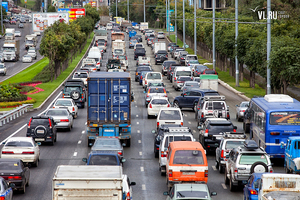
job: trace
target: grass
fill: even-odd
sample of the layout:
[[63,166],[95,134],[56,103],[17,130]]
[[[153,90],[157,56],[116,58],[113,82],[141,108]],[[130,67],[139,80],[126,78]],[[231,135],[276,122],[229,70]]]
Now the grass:
[[[30,97],[34,99],[36,99],[36,103],[33,104],[33,107],[36,108],[40,106],[45,100],[68,76],[74,69],[87,50],[93,38],[94,34],[93,32],[88,39],[86,44],[84,48],[81,53],[77,55],[77,56],[72,62],[67,69],[60,74],[57,78],[57,79],[52,82],[43,83],[37,86],[45,91],[37,93],[36,94],[28,95],[28,97]],[[23,71],[3,82],[10,83],[14,83],[30,81],[36,74],[38,74],[49,62],[47,58],[45,62],[41,63],[38,63],[45,59],[42,59],[42,60]],[[0,109],[0,111],[4,111],[6,110]],[[39,69],[39,72],[34,71]],[[35,75],[32,74],[34,73]]]
[[[265,89],[262,88],[255,84],[255,88],[253,88],[249,87],[249,81],[244,78],[244,81],[239,81],[239,85],[241,86],[237,87],[235,85],[235,77],[229,75],[229,69],[226,70],[228,71],[222,71],[218,68],[216,68],[216,70],[218,73],[218,75],[219,79],[224,81],[228,84],[233,88],[243,93],[248,97],[251,98],[255,95],[260,96],[264,96],[265,94]],[[204,59],[200,56],[198,54],[199,63],[203,64],[204,63],[210,63],[208,60]],[[194,52],[191,48],[187,48],[186,51],[188,51],[189,54],[194,54]],[[175,42],[175,35],[170,35],[170,37],[169,37],[172,42]],[[178,44],[179,46],[183,46],[183,42],[177,38]],[[211,65],[206,65],[210,68],[213,68],[213,66]]]
[[[27,0],[27,5],[26,3],[27,9],[33,10],[32,9],[34,6],[36,2],[35,0]],[[19,6],[24,7],[25,7],[25,0],[21,0],[21,2]]]

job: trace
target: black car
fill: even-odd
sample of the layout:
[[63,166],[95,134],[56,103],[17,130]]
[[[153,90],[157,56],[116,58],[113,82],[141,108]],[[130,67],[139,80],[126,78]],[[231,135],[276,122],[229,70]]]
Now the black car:
[[151,130],[153,131],[151,132],[155,134],[154,145],[154,150],[155,158],[158,158],[159,154],[159,150],[160,144],[161,139],[163,139],[164,133],[167,132],[168,132],[168,128],[171,127],[182,127],[182,125],[178,124],[164,124],[160,126],[157,131],[155,130]]
[[12,158],[7,159],[1,158],[0,161],[0,176],[5,179],[8,183],[10,183],[14,184],[13,190],[19,190],[23,193],[25,193],[27,185],[28,186],[29,186],[30,172],[29,167],[25,166],[21,159],[10,159]]
[[172,76],[175,68],[182,65],[178,64],[174,63],[176,64],[171,64],[168,69],[167,72],[167,79],[171,80],[169,81],[172,82]]
[[138,38],[138,42],[142,42],[142,35],[134,35]]
[[167,60],[163,62],[162,67],[162,74],[165,75],[166,75],[168,70],[167,70],[171,64],[176,64],[176,61],[172,60]]
[[155,52],[155,65],[157,65],[157,63],[161,63],[165,61],[166,60],[168,60],[168,52],[165,50],[159,50],[159,52],[158,50],[156,54]]
[[82,108],[84,108],[86,100],[86,92],[84,84],[82,80],[78,80],[74,79],[76,80],[69,80],[64,84],[63,95],[62,93],[63,98],[72,98],[76,104]]
[[57,138],[57,133],[56,124],[51,116],[32,116],[29,121],[27,130],[26,137],[31,137],[37,142],[42,142],[46,143],[48,142],[52,145],[54,145],[54,141],[55,143]]
[[187,54],[188,56],[188,53],[182,53],[181,55],[180,53],[179,60],[180,64],[183,66],[185,66],[185,59]]
[[136,72],[135,75],[135,81],[137,82],[139,79],[141,71],[153,71],[151,67],[152,66],[146,66],[142,65],[144,66],[138,66],[135,71]]
[[198,103],[199,98],[202,97],[203,92],[201,90],[197,89],[189,91],[187,91],[182,93],[181,96],[178,96],[174,98],[174,107],[185,108],[192,108],[193,110],[197,107],[196,106]]
[[219,145],[222,137],[225,132],[236,132],[237,127],[233,125],[234,124],[230,121],[223,118],[208,118],[203,124],[200,128],[199,141],[205,149],[211,151],[215,151],[216,149]]
[[134,60],[138,60],[136,59],[140,56],[145,56],[146,54],[145,48],[136,48],[134,52]]

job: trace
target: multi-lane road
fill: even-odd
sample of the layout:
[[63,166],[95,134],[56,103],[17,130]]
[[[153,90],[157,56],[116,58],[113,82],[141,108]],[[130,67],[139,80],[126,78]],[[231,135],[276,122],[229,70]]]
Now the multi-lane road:
[[[128,49],[128,36],[126,36],[127,55],[129,60],[129,72],[131,76],[132,84],[132,90],[136,98],[132,104],[132,136],[131,147],[124,147],[124,155],[127,160],[124,165],[124,172],[129,176],[131,181],[135,181],[137,185],[133,187],[133,199],[144,200],[162,200],[167,198],[162,193],[167,190],[166,177],[160,175],[158,164],[158,159],[154,158],[153,147],[154,137],[151,132],[156,126],[156,119],[147,119],[147,111],[144,104],[144,95],[142,87],[134,80],[136,63],[132,49]],[[41,153],[39,167],[31,167],[30,184],[24,195],[17,192],[13,195],[15,200],[47,200],[52,198],[52,178],[58,165],[84,165],[82,158],[86,157],[90,150],[87,144],[86,134],[85,129],[87,112],[86,107],[79,110],[79,115],[75,122],[71,132],[65,131],[59,131],[57,141],[54,146],[50,146],[44,145],[40,146]],[[212,199],[219,200],[234,200],[243,199],[242,189],[236,192],[230,192],[228,186],[224,185],[224,174],[219,174],[215,167],[215,155],[208,155],[209,174],[208,179],[208,185],[211,191],[215,191],[219,194]],[[49,100],[40,110],[30,112],[18,119],[0,128],[0,142],[13,134],[16,136],[25,136],[27,128],[26,123],[28,123],[29,117],[43,112],[60,93],[56,92]],[[226,101],[230,108],[230,114],[233,122],[242,132],[242,123],[235,120],[235,106],[245,100],[223,87],[219,85],[219,93],[226,96]],[[184,119],[184,126],[190,127],[193,132],[194,137],[198,139],[199,133],[197,129],[197,124],[194,118],[194,112],[190,109],[183,109]],[[181,94],[173,89],[170,82],[164,76],[164,81],[171,102],[175,97]],[[143,40],[147,52],[146,56],[151,57],[151,61],[154,71],[161,71],[161,65],[154,65],[153,53]],[[111,49],[111,42],[108,40],[108,46],[107,53],[104,54],[104,63],[112,56]],[[274,172],[283,172],[283,166],[274,166]],[[106,69],[102,66],[101,70]]]

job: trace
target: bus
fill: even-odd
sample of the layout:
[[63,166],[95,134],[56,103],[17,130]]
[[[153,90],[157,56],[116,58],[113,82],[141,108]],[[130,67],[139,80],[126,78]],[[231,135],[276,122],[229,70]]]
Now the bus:
[[260,97],[252,98],[249,105],[250,119],[250,138],[252,139],[270,155],[270,158],[285,158],[284,149],[280,148],[282,142],[286,144],[288,136],[300,136],[300,102],[287,95],[281,94],[270,94]]

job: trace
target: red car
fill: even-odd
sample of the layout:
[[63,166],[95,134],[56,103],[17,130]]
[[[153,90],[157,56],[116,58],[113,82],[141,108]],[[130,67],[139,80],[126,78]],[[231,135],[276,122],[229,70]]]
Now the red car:
[[10,24],[15,24],[15,26],[17,22],[15,21],[17,20],[12,19],[10,22]]
[[206,69],[200,74],[213,74],[217,75],[218,74],[215,70],[211,69]]

